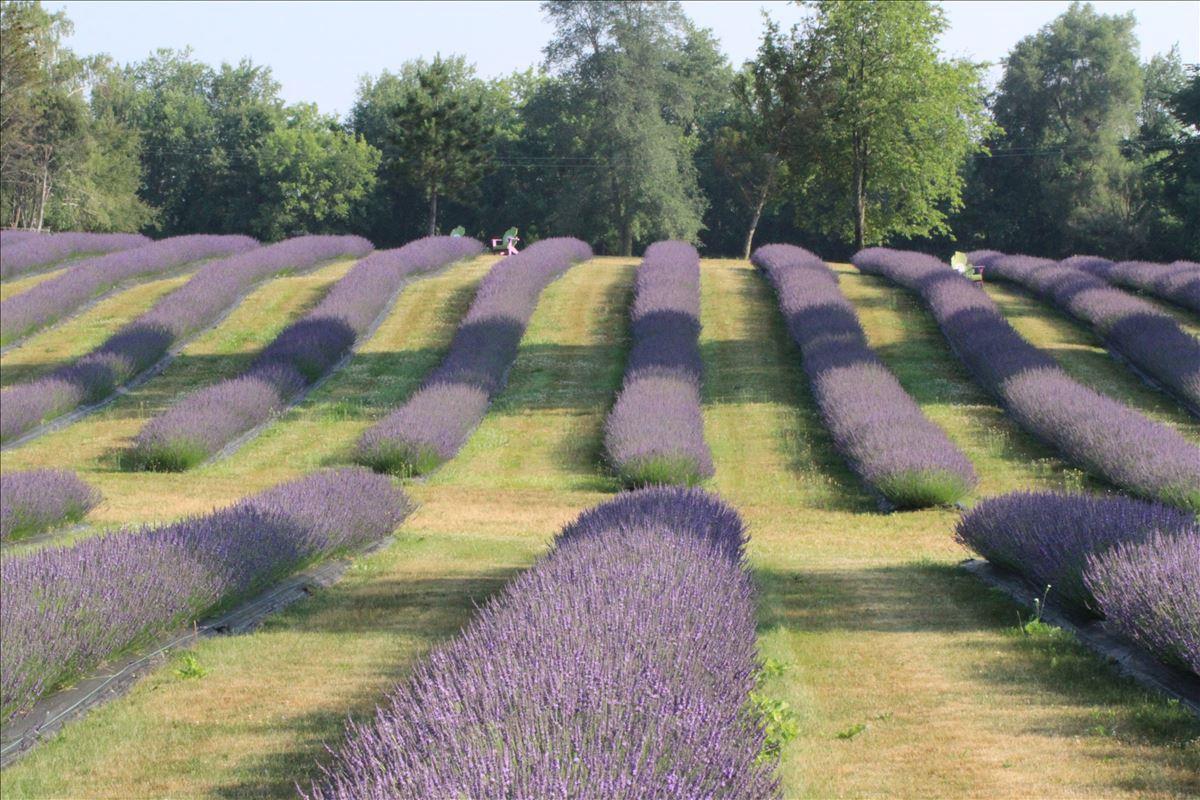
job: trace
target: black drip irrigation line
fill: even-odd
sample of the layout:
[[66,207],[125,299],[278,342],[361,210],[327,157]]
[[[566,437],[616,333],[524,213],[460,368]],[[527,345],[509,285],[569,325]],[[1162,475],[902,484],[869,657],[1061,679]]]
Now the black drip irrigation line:
[[319,378],[296,393],[279,409],[265,420],[236,437],[202,462],[196,467],[204,467],[229,457],[289,411],[299,405],[312,393],[338,373],[359,351],[361,347],[372,339],[382,324],[391,313],[402,292],[412,283],[441,274],[453,266],[476,257],[472,256],[447,263],[436,269],[413,275],[403,280],[369,326],[361,335],[357,336],[352,347]]
[[1105,621],[1088,619],[1061,607],[1051,599],[1043,603],[1038,590],[1020,576],[999,568],[982,559],[967,559],[958,566],[984,583],[1003,592],[1019,604],[1033,609],[1037,603],[1043,620],[1072,634],[1080,644],[1100,657],[1121,675],[1128,677],[1143,686],[1177,701],[1193,715],[1200,717],[1200,677],[1166,665],[1112,630]]
[[19,437],[0,446],[0,452],[21,446],[38,437],[64,428],[95,412],[99,411],[143,385],[163,371],[179,353],[199,337],[218,326],[230,316],[252,292],[269,282],[278,278],[309,274],[341,260],[336,258],[327,260],[306,269],[283,273],[268,277],[251,285],[237,297],[211,322],[183,337],[169,348],[160,359],[119,386],[110,394],[101,400],[91,404],[80,406],[70,412],[56,417],[32,429]]
[[9,554],[15,549],[44,544],[69,537],[74,534],[86,531],[94,526],[82,522],[65,527],[55,527],[35,535],[0,542],[0,553]]
[[187,647],[203,639],[224,635],[236,635],[252,631],[269,616],[337,582],[349,568],[353,557],[361,557],[377,552],[395,541],[394,535],[389,535],[349,556],[325,562],[293,575],[219,617],[180,631],[159,641],[148,650],[133,654],[111,664],[104,672],[79,680],[72,686],[42,698],[27,712],[4,723],[0,744],[0,767],[6,767],[49,738],[69,722],[85,715],[92,709],[129,692],[138,681],[165,661],[173,651]]

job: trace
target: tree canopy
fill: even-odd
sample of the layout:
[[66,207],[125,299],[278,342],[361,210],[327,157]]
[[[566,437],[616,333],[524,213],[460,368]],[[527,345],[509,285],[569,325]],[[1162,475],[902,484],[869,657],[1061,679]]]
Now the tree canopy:
[[982,246],[1056,256],[1077,252],[1155,260],[1200,256],[1200,137],[1196,65],[1185,65],[1176,49],[1140,60],[1132,14],[1105,14],[1080,1],[1011,48],[994,91],[984,92],[982,65],[944,56],[939,47],[947,19],[936,2],[806,1],[804,20],[786,31],[767,17],[757,56],[741,66],[728,64],[711,32],[694,25],[679,2],[547,0],[540,7],[554,29],[539,65],[507,75],[481,78],[465,54],[406,60],[361,79],[353,108],[343,121],[305,103],[287,104],[269,67],[249,60],[209,66],[186,50],[157,50],[141,61],[120,66],[105,56],[77,56],[62,44],[71,22],[31,0],[0,0],[0,225],[51,229],[140,230],[153,234],[242,232],[268,240],[305,232],[353,232],[386,247],[459,225],[470,235],[486,239],[517,226],[526,242],[550,235],[579,235],[600,252],[631,254],[659,238],[691,240],[707,254],[746,255],[761,241],[791,241],[840,259],[866,244],[887,243],[945,252]]

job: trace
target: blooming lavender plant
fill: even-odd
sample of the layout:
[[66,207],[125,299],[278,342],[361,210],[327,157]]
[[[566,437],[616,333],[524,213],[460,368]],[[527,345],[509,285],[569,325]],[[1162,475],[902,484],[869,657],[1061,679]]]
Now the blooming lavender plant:
[[929,255],[871,247],[855,255],[852,262],[863,272],[881,275],[919,294],[956,354],[983,387],[999,398],[1017,423],[1038,438],[1057,448],[1069,460],[1133,493],[1194,509],[1200,509],[1200,450],[1177,431],[1151,419],[1070,379],[1052,358],[1020,337],[981,288]]
[[304,318],[284,329],[243,375],[212,385],[188,396],[141,429],[127,458],[127,464],[137,468],[176,470],[189,469],[282,409],[295,394],[327,373],[384,310],[407,279],[412,276],[482,252],[483,244],[466,237],[428,237],[394,250],[379,251],[362,260],[334,285],[327,296]]
[[30,229],[4,229],[0,231],[0,246],[11,246],[24,241],[44,235],[41,231]]
[[247,236],[191,235],[174,237],[131,249],[81,261],[73,265],[62,274],[0,303],[0,343],[7,344],[59,319],[105,291],[126,280],[152,277],[201,259],[228,256],[258,247],[258,243]]
[[1200,675],[1200,530],[1193,526],[1189,529],[1171,533],[1156,531],[1141,541],[1123,542],[1088,557],[1083,576],[1099,610],[1114,628],[1165,662]]
[[0,584],[5,588],[0,617],[0,719],[18,713],[69,678],[86,672],[114,655],[144,643],[256,589],[305,562],[370,543],[392,532],[412,509],[406,495],[387,478],[357,467],[318,473],[279,486],[224,509],[174,523],[97,535],[64,548],[47,547],[31,554],[9,557],[0,562]]
[[1024,256],[1002,256],[990,260],[988,278],[1013,282],[1048,300],[1074,317],[1092,326],[1108,346],[1169,391],[1183,399],[1190,408],[1200,414],[1200,341],[1187,333],[1173,319],[1145,301],[1116,288],[1082,268],[1097,263],[1087,257],[1078,257],[1061,263]]
[[6,388],[0,394],[0,441],[8,441],[29,432],[42,423],[87,403],[96,403],[112,394],[121,385],[158,361],[179,341],[212,323],[243,296],[255,283],[290,269],[307,268],[332,258],[363,255],[371,249],[370,243],[358,236],[302,236],[203,265],[187,283],[158,301],[150,310],[131,322],[90,353],[73,363],[32,381]]
[[1085,270],[1114,285],[1137,291],[1200,313],[1200,262],[1178,261],[1167,264],[1133,261],[1115,263],[1106,259],[1086,256],[1077,256],[1061,263]]
[[99,502],[100,494],[70,471],[44,469],[0,474],[0,542],[35,534],[77,521]]
[[1077,609],[1094,613],[1100,611],[1084,578],[1084,571],[1088,558],[1121,543],[1143,542],[1154,533],[1184,534],[1200,532],[1194,515],[1167,505],[1124,497],[1046,492],[1015,492],[982,501],[962,517],[956,529],[956,540],[994,564],[1022,575],[1039,589],[1050,584],[1052,596]]
[[790,335],[801,350],[802,361],[820,411],[839,451],[857,474],[898,508],[911,508],[952,503],[968,493],[978,481],[971,463],[938,426],[931,422],[871,349],[853,307],[840,290],[835,274],[815,255],[799,247],[776,244],[756,249],[751,261],[766,274],[775,289]]
[[345,799],[495,797],[642,800],[646,798],[777,798],[780,792],[769,761],[759,758],[765,741],[760,723],[747,707],[755,679],[755,622],[752,586],[743,561],[744,526],[734,510],[699,490],[674,487],[633,491],[591,510],[562,531],[552,552],[495,596],[457,638],[431,652],[365,724],[349,723],[346,740],[321,778],[303,795],[314,800]]
[[591,256],[591,250],[585,243],[573,238],[556,238],[539,241],[519,254],[499,261],[481,282],[471,306],[456,333],[446,356],[421,387],[404,405],[365,432],[356,445],[355,460],[378,471],[421,475],[454,456],[481,420],[492,398],[502,387],[542,290],[574,264]]
[[704,438],[700,391],[702,364],[698,343],[700,300],[699,257],[694,247],[682,241],[666,241],[651,244],[638,271],[631,320],[632,341],[623,384],[605,426],[605,446],[610,460],[625,485],[679,484],[693,485],[714,474],[711,453]]
[[152,240],[140,234],[122,233],[95,233],[70,232],[18,237],[14,242],[11,236],[7,236],[0,242],[3,246],[0,256],[0,278],[7,279],[73,256],[84,254],[101,254],[125,250],[150,244]]

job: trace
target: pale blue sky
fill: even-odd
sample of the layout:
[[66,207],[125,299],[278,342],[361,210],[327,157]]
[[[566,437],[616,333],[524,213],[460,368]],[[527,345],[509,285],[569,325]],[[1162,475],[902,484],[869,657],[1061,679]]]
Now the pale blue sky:
[[[141,59],[158,47],[182,48],[191,45],[199,59],[215,64],[247,57],[271,67],[287,101],[317,102],[322,110],[345,115],[352,105],[359,76],[396,68],[407,59],[460,52],[477,65],[481,76],[494,76],[539,63],[551,31],[536,2],[214,2],[112,2],[96,0],[46,1],[49,9],[65,9],[76,26],[69,45],[80,54],[107,52],[123,63]],[[998,62],[1016,41],[1041,27],[1068,7],[1068,2],[951,2],[943,3],[952,26],[941,43],[948,54]],[[1143,59],[1178,44],[1185,62],[1200,63],[1200,0],[1179,0],[1175,2],[1094,2],[1105,13],[1135,12]],[[695,22],[714,31],[729,59],[737,65],[754,55],[762,31],[761,8],[788,26],[803,14],[796,6],[780,2],[727,2],[708,0],[682,3]]]

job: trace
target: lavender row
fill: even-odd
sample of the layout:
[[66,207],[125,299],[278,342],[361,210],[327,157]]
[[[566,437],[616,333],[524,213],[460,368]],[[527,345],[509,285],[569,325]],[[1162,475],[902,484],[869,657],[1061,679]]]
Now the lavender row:
[[170,238],[135,248],[81,261],[73,265],[62,274],[0,303],[0,343],[6,344],[21,338],[77,309],[88,301],[124,281],[159,275],[197,260],[228,256],[258,247],[258,243],[247,236],[189,235]]
[[649,798],[774,798],[780,795],[769,760],[759,758],[765,741],[759,721],[747,708],[755,677],[755,616],[752,584],[743,560],[744,526],[736,513],[717,499],[696,489],[656,488],[628,493],[588,511],[562,531],[552,552],[497,594],[456,638],[432,651],[365,724],[349,723],[346,740],[321,778],[303,795],[311,799],[503,797],[626,800]]
[[0,441],[8,441],[32,430],[40,424],[87,403],[96,403],[111,395],[121,385],[157,362],[181,339],[209,325],[243,296],[255,283],[290,269],[310,267],[332,258],[361,256],[372,249],[370,243],[358,236],[303,236],[205,264],[186,284],[158,301],[152,308],[109,338],[106,342],[78,360],[30,382],[9,387],[0,392]]
[[501,389],[542,290],[577,262],[591,257],[590,247],[575,238],[557,238],[539,241],[517,255],[504,258],[493,267],[483,281],[441,364],[432,372],[423,385],[404,405],[365,432],[356,445],[355,461],[377,470],[402,474],[420,474],[433,469],[456,454],[484,416],[493,396]]
[[1010,281],[1034,292],[1095,329],[1107,345],[1164,388],[1181,398],[1196,413],[1200,414],[1200,341],[1187,333],[1170,317],[1143,300],[1110,285],[1102,279],[1069,264],[1090,263],[1081,258],[1057,264],[1053,261],[1023,256],[992,256],[982,259],[988,278]]
[[70,232],[19,237],[13,242],[10,237],[5,237],[0,255],[0,278],[7,279],[70,257],[85,254],[100,254],[126,250],[151,244],[151,239],[140,234],[120,233],[96,233]]
[[1200,262],[1178,261],[1167,264],[1133,261],[1115,263],[1106,259],[1087,256],[1078,256],[1065,260],[1063,264],[1085,270],[1112,284],[1144,293],[1200,313]]
[[971,491],[978,481],[971,462],[921,410],[871,348],[854,309],[840,289],[835,275],[821,259],[804,249],[788,245],[768,245],[757,249],[751,260],[773,284],[790,334],[801,350],[803,364],[820,411],[838,449],[859,476],[898,508],[911,508],[953,503]]
[[33,229],[4,229],[0,231],[0,246],[11,246],[46,234],[41,231]]
[[878,274],[919,294],[953,349],[980,385],[998,397],[1018,424],[1080,466],[1133,493],[1200,510],[1200,450],[1174,430],[1080,384],[1068,377],[1052,358],[1021,338],[982,289],[930,255],[871,247],[856,254],[852,262],[865,273]]
[[0,542],[37,534],[78,521],[101,500],[99,493],[70,471],[42,469],[19,472],[11,472],[0,475]]
[[170,524],[114,532],[89,538],[66,548],[47,548],[28,555],[5,558],[0,565],[0,578],[5,594],[0,613],[0,718],[9,718],[72,677],[93,669],[104,660],[199,618],[217,606],[246,595],[307,561],[376,541],[394,530],[410,511],[409,499],[387,479],[357,467],[310,475],[212,513]]
[[1200,532],[1194,528],[1176,535],[1155,533],[1141,542],[1120,544],[1107,551],[1090,557],[1084,579],[1095,599],[1098,608],[1111,626],[1165,662],[1200,674]]
[[1021,575],[1040,591],[1049,586],[1049,597],[1079,612],[1107,618],[1118,629],[1166,661],[1200,673],[1200,525],[1193,514],[1161,504],[1121,497],[1075,494],[1019,492],[985,500],[962,517],[955,534],[958,541],[1000,567]]
[[342,358],[387,306],[408,277],[482,252],[483,245],[467,237],[428,237],[393,250],[375,252],[353,267],[312,311],[282,331],[243,374],[192,393],[145,426],[135,439],[126,463],[138,469],[181,470],[195,466],[233,440],[278,413],[294,395],[323,376]]
[[626,487],[659,484],[695,485],[713,474],[712,456],[704,437],[700,390],[703,366],[698,343],[700,302],[699,256],[692,245],[678,240],[653,243],[647,250],[637,274],[634,303],[631,314],[631,346],[622,387],[606,422],[605,445],[609,459]]

